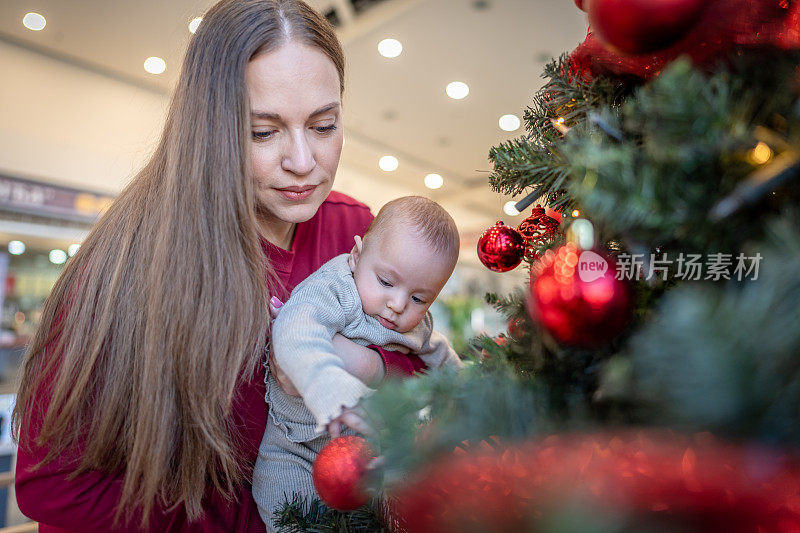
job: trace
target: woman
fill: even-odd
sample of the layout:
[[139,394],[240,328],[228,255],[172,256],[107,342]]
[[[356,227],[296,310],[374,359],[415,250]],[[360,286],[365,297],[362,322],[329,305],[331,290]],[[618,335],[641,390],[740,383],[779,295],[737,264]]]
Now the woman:
[[[41,324],[28,352],[14,418],[20,443],[16,477],[17,499],[23,513],[42,523],[40,531],[264,531],[249,490],[252,467],[265,425],[263,349],[269,336],[269,297],[285,298],[293,287],[327,260],[350,249],[353,235],[363,235],[372,217],[366,206],[331,190],[342,146],[341,103],[344,63],[340,45],[326,20],[299,0],[224,0],[208,11],[188,50],[160,143],[148,164],[121,194],[65,269],[45,306]],[[336,342],[354,375],[375,382],[387,371],[408,375],[422,366],[418,359],[364,349],[340,338]]]

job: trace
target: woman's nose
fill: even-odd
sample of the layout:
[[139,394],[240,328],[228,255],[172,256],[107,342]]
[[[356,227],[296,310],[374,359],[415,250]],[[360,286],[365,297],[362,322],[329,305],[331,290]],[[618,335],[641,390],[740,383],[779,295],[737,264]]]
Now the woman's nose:
[[304,132],[294,132],[289,139],[282,161],[282,168],[287,171],[299,175],[307,175],[316,167],[316,163],[312,149]]

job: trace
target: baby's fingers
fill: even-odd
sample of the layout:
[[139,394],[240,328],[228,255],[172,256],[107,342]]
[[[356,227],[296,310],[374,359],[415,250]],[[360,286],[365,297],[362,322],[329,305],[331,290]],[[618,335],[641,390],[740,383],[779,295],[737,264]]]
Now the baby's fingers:
[[366,436],[375,436],[375,431],[360,414],[353,410],[346,410],[338,419],[352,429]]
[[328,425],[328,431],[332,439],[338,438],[340,434],[340,423],[338,419],[336,419],[331,421]]
[[277,297],[273,296],[270,300],[269,305],[270,314],[273,321],[277,316],[283,304]]

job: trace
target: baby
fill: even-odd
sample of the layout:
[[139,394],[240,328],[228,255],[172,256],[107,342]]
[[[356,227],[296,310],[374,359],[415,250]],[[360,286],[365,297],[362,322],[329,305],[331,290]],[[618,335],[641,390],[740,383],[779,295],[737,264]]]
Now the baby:
[[459,239],[456,226],[449,214],[434,201],[412,195],[391,201],[381,209],[362,240],[357,236],[352,252],[335,257],[297,286],[275,320],[272,331],[272,344],[275,360],[303,397],[298,399],[284,393],[272,374],[268,372],[266,401],[269,405],[269,416],[253,475],[253,495],[269,531],[273,530],[273,511],[296,493],[308,499],[316,497],[311,475],[312,463],[322,447],[330,441],[330,435],[322,431],[327,427],[337,426],[345,413],[373,390],[347,372],[342,361],[333,351],[332,338],[337,332],[361,345],[378,345],[392,350],[416,353],[430,368],[446,365],[464,365],[442,335],[432,330],[432,320],[428,309],[452,274],[458,257]]

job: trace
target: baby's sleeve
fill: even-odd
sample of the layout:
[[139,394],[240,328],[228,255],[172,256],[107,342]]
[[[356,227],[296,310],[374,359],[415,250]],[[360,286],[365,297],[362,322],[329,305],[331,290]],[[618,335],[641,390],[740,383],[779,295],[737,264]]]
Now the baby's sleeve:
[[331,278],[322,277],[297,287],[280,311],[273,324],[272,333],[272,348],[276,362],[298,390],[307,406],[317,421],[317,430],[321,431],[334,418],[338,417],[344,407],[352,407],[373,390],[345,370],[342,360],[334,353],[332,342],[334,334],[343,330],[347,320],[347,296]]
[[433,329],[433,321],[429,312],[421,323],[413,330],[415,334],[424,336],[424,340],[422,346],[417,354],[429,368],[436,368],[444,366],[453,366],[457,368],[462,368],[464,364],[450,344],[447,338],[442,334]]

